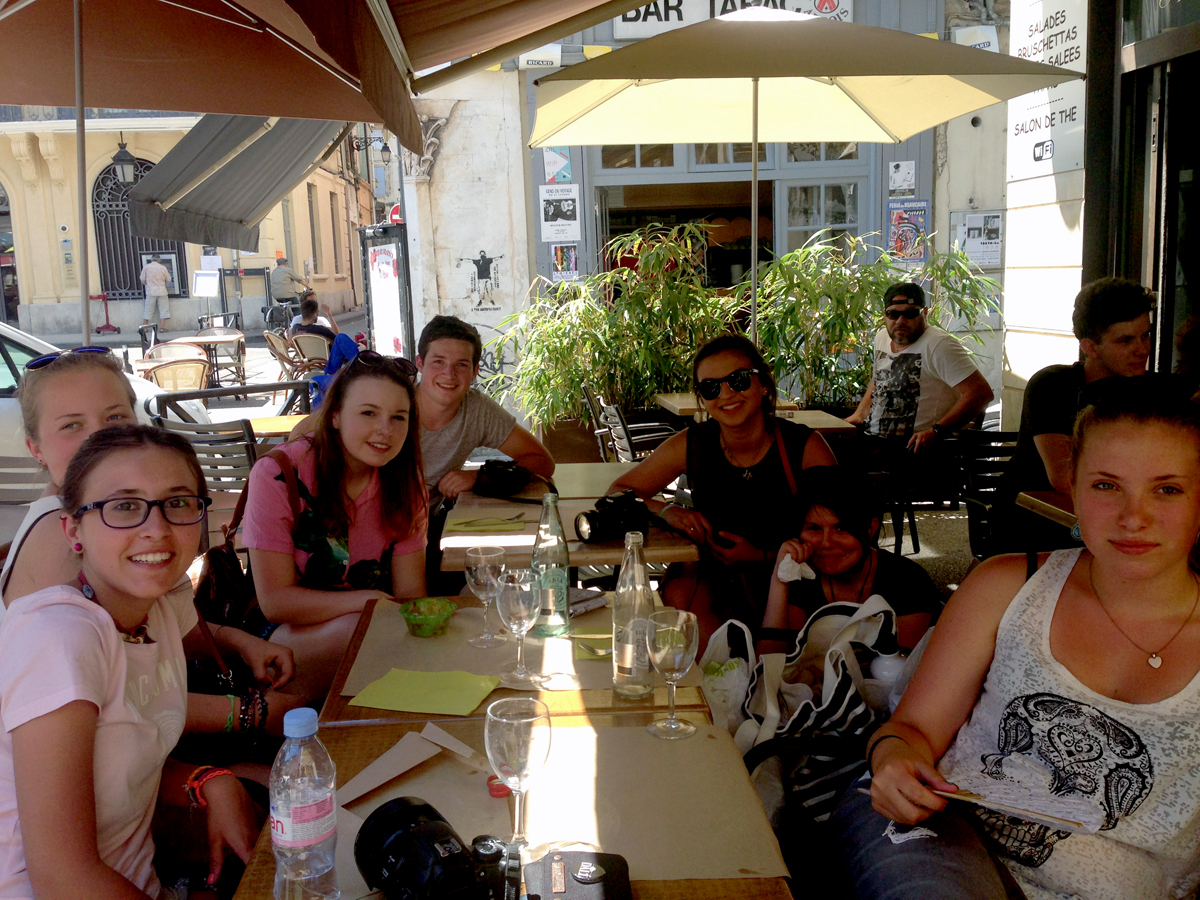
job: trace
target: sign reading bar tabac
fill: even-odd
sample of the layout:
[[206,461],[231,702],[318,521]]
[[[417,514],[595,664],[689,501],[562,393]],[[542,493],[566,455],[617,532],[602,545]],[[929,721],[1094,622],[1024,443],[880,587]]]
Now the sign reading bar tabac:
[[842,21],[853,21],[853,0],[749,0],[651,0],[613,20],[615,40],[634,40],[647,38],[688,25],[737,11],[748,6],[761,6],[821,16]]
[[[1084,168],[1084,114],[1086,90],[1083,80],[1074,80],[1055,87],[1033,92],[1008,101],[1007,181],[1014,181]],[[1010,55],[1082,72],[1086,70],[1087,30],[1087,0],[1014,0],[1011,10]]]

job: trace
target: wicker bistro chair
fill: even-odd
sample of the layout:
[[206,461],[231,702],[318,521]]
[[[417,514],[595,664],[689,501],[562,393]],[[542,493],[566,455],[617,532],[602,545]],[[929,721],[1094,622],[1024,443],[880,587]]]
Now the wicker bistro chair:
[[194,359],[208,361],[208,355],[204,348],[198,345],[184,342],[169,342],[167,343],[159,343],[148,349],[144,355],[144,359],[167,361],[179,359]]
[[299,358],[309,363],[319,362],[322,370],[329,358],[331,346],[331,342],[323,336],[309,333],[297,333],[292,338],[292,343],[296,350]]
[[[280,366],[278,381],[289,381],[302,380],[312,373],[324,371],[324,361],[302,359],[290,340],[271,331],[264,331],[263,334],[269,351]],[[271,402],[275,401],[274,393]]]
[[164,390],[171,391],[192,391],[205,389],[208,385],[210,366],[207,360],[179,359],[166,362],[150,370],[145,376]]
[[246,358],[247,354],[244,334],[238,329],[225,326],[214,326],[203,329],[197,333],[196,337],[225,336],[237,336],[241,339],[236,343],[217,345],[210,361],[216,360],[214,376],[219,384],[221,370],[232,373],[238,384],[246,385]]

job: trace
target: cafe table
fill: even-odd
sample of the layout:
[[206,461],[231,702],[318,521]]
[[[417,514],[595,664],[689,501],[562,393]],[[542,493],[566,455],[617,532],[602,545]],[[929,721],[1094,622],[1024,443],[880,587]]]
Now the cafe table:
[[[507,564],[513,568],[529,568],[541,511],[538,504],[505,499],[471,498],[464,502],[460,501],[448,514],[439,547],[442,551],[441,571],[463,571],[466,553],[470,547],[484,545],[503,547],[507,554]],[[567,540],[571,566],[620,565],[624,551],[623,536],[609,541],[586,543],[579,540],[575,528],[575,518],[579,513],[594,508],[595,498],[562,500],[557,504]],[[652,524],[644,546],[644,558],[647,563],[662,563],[696,561],[700,558],[698,548],[692,541],[668,529]],[[520,529],[462,531],[460,528],[479,529],[481,519],[483,528],[510,520],[521,525]]]
[[[427,639],[409,636],[397,603],[389,600],[368,601],[337,671],[318,721],[324,727],[403,721],[454,720],[460,717],[355,706],[351,701],[369,683],[387,674],[391,668],[421,671],[469,671],[478,675],[498,676],[515,668],[516,642],[510,633],[507,643],[495,648],[475,648],[466,643],[467,637],[483,631],[482,603],[471,595],[450,598],[459,605],[446,634]],[[653,695],[645,700],[625,700],[612,693],[612,659],[576,649],[578,638],[539,638],[530,633],[525,640],[526,665],[532,670],[555,675],[551,684],[562,689],[537,691],[538,698],[547,704],[552,715],[641,713],[667,710],[667,688],[659,676]],[[694,665],[677,686],[676,707],[685,718],[708,717],[698,667]],[[612,645],[601,637],[611,634],[611,608],[605,607],[571,618],[573,634],[601,636],[582,643],[604,650]],[[482,718],[488,704],[503,697],[527,695],[531,692],[497,687],[466,718]],[[494,605],[488,614],[494,630],[503,632]]]
[[[698,734],[681,741],[655,739],[644,728],[657,714],[594,714],[553,718],[548,759],[525,795],[525,829],[530,846],[523,863],[558,849],[592,849],[619,854],[627,860],[634,900],[723,900],[735,898],[791,899],[785,868],[776,839],[730,735],[723,729],[697,720]],[[437,723],[437,733],[419,721],[321,730],[320,734],[337,767],[339,801],[336,865],[343,900],[357,900],[369,894],[353,857],[353,843],[363,819],[385,802],[403,796],[420,797],[441,813],[464,842],[486,833],[507,839],[512,829],[512,798],[491,798],[485,781],[493,772],[484,762],[484,721],[478,718]],[[234,900],[268,900],[272,897],[274,864],[269,828],[262,829]],[[453,744],[463,755],[425,740]]]
[[256,438],[260,440],[272,438],[287,438],[291,431],[307,416],[303,414],[265,417],[250,419],[250,424]]
[[[855,432],[856,428],[842,419],[821,410],[809,409],[801,410],[794,402],[781,400],[776,403],[776,416],[798,423],[806,425],[823,434]],[[677,393],[658,393],[654,395],[655,402],[661,407],[677,416],[689,416],[701,419],[706,415],[693,393],[681,392]]]
[[[245,341],[245,336],[240,333],[235,334],[209,335],[198,335],[173,339],[166,343],[183,343],[201,346],[207,353],[211,369],[210,378],[213,387],[220,387],[217,375],[219,364],[219,352],[222,347],[236,347],[240,343]],[[244,380],[239,383],[245,384]]]
[[[594,500],[605,495],[609,486],[615,481],[636,467],[637,462],[590,462],[586,463],[557,463],[552,479],[560,501],[581,499]],[[534,477],[525,488],[512,496],[517,499],[540,502],[543,495],[551,489],[541,478]],[[456,507],[474,507],[491,505],[501,501],[468,491],[459,495],[455,502]]]

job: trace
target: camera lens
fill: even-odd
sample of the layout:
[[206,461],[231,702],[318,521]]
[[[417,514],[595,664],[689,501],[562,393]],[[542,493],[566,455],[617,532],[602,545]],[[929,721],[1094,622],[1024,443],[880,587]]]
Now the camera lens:
[[580,540],[586,542],[591,539],[592,527],[591,519],[586,511],[578,514],[575,520],[575,527],[576,533]]

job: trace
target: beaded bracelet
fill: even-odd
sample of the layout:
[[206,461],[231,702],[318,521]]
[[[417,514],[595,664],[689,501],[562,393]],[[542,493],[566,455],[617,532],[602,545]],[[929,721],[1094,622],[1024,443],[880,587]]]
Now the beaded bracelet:
[[228,693],[227,698],[230,702],[230,711],[225,724],[224,729],[225,734],[232,733],[234,723],[237,713],[237,703],[239,698],[235,695]]
[[210,780],[217,777],[227,775],[233,776],[232,770],[224,768],[202,767],[203,773],[197,777],[194,771],[187,784],[188,795],[194,806],[206,807],[207,803],[201,793],[202,786]]

